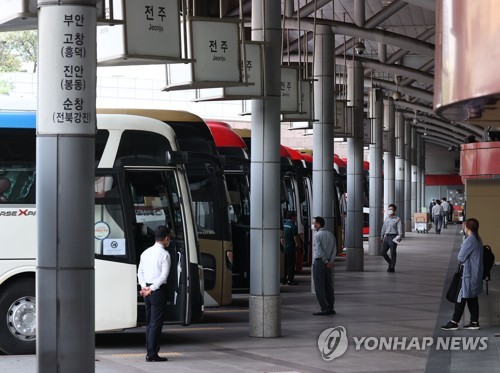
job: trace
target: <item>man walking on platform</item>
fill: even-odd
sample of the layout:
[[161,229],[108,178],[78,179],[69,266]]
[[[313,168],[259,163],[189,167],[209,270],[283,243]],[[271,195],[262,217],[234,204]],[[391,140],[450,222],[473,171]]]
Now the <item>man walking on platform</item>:
[[442,198],[441,206],[443,210],[443,228],[446,229],[449,221],[449,213],[450,205],[448,201],[447,201],[445,197]]
[[[382,255],[386,261],[389,265],[387,272],[395,272],[395,268],[397,255],[396,248],[397,250],[397,245],[396,241],[400,242],[403,231],[400,217],[396,215],[396,207],[393,203],[388,206],[388,215],[384,221],[381,232],[382,248]],[[391,253],[391,257],[388,256],[387,253],[390,248]]]
[[325,220],[321,217],[316,217],[312,219],[315,232],[313,235],[313,278],[316,295],[321,308],[320,312],[313,313],[313,315],[319,315],[323,316],[335,314],[334,305],[335,298],[334,294],[333,279],[334,258],[336,251],[336,241],[333,233],[325,229]]
[[436,234],[440,234],[442,226],[443,220],[443,216],[444,214],[443,209],[441,205],[441,201],[437,199],[435,207],[434,205],[431,212],[435,226],[435,230]]

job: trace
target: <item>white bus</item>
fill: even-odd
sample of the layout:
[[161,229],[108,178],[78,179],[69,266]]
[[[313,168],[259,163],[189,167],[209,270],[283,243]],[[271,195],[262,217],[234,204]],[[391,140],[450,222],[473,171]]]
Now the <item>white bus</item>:
[[[95,331],[118,330],[144,324],[144,305],[138,291],[136,272],[140,254],[154,243],[154,229],[161,224],[166,225],[173,230],[172,244],[168,248],[173,262],[167,283],[168,295],[165,322],[185,325],[201,320],[203,313],[203,273],[195,223],[192,212],[191,199],[182,155],[178,150],[175,134],[168,125],[155,119],[132,115],[105,114],[97,116],[95,188],[95,284],[105,283],[107,287],[95,286]],[[35,353],[36,324],[35,281],[37,241],[35,171],[36,137],[35,130],[36,112],[0,112],[0,350],[9,354]],[[170,111],[164,114],[174,119],[183,113]],[[114,294],[111,302],[108,294]]]

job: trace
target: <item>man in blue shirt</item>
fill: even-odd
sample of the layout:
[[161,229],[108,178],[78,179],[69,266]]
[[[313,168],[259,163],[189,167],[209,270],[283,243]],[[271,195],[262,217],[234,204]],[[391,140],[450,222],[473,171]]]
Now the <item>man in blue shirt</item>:
[[282,238],[282,244],[284,248],[285,264],[285,275],[282,284],[295,285],[298,284],[294,280],[296,261],[296,249],[301,247],[301,241],[296,223],[297,219],[295,211],[287,211],[286,218],[283,223],[284,231],[284,238]]
[[313,219],[314,232],[313,237],[313,276],[316,295],[321,308],[320,312],[312,313],[315,315],[325,316],[335,314],[334,306],[335,296],[334,298],[333,277],[334,260],[336,251],[336,241],[333,233],[325,229],[325,220],[318,216]]

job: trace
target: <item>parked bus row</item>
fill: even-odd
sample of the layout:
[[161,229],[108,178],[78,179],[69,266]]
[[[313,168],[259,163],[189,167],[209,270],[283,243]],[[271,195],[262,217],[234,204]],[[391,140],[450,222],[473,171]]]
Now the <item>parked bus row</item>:
[[[179,150],[175,132],[167,123],[190,123],[194,118],[182,112],[163,112],[163,121],[149,117],[119,113],[98,114],[95,144],[95,242],[93,250],[95,254],[95,283],[107,285],[95,287],[95,331],[116,330],[134,327],[144,323],[143,299],[139,296],[136,272],[140,254],[154,243],[154,230],[159,224],[167,225],[172,231],[173,237],[168,250],[173,261],[167,283],[167,309],[164,322],[187,325],[202,320],[204,305],[203,295],[204,289],[203,273],[194,207],[196,201],[191,198],[187,174],[188,164]],[[36,342],[36,314],[35,283],[37,236],[36,200],[42,196],[36,196],[36,112],[0,112],[0,238],[0,350],[9,354],[34,353]]]

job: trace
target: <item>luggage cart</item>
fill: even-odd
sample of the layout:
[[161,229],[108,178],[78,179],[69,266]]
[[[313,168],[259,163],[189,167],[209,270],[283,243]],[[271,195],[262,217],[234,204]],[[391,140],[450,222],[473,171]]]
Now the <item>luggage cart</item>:
[[414,213],[414,217],[415,231],[418,233],[427,233],[429,232],[431,227],[430,220],[430,214],[426,212],[421,212],[423,213]]

